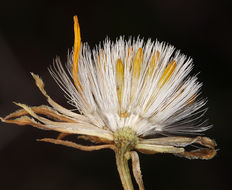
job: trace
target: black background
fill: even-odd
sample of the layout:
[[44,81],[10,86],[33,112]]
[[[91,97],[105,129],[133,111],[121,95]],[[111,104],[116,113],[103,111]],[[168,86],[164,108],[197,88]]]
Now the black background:
[[[205,134],[217,141],[219,150],[217,156],[213,159],[208,161],[196,160],[188,160],[170,155],[140,155],[141,164],[146,190],[164,189],[231,189],[231,139],[231,101],[232,97],[231,80],[231,19],[229,1],[196,0],[130,1],[53,1],[22,1],[4,1],[0,7],[0,115],[4,116],[18,108],[11,101],[21,102],[30,105],[46,104],[45,99],[36,87],[29,72],[33,71],[41,76],[45,82],[47,92],[59,103],[69,108],[62,92],[49,75],[47,69],[57,54],[65,63],[67,52],[73,46],[73,15],[78,14],[81,29],[82,41],[89,43],[92,48],[107,36],[114,40],[122,34],[126,37],[139,35],[145,39],[150,38],[168,42],[184,53],[193,58],[195,64],[194,73],[200,72],[199,80],[204,83],[201,94],[209,99],[208,104],[209,110],[207,115],[214,127]],[[109,150],[103,150],[96,152],[85,152],[47,143],[36,142],[35,139],[45,137],[54,137],[55,133],[38,130],[31,127],[22,127],[0,123],[0,189],[35,190],[61,190],[65,189],[74,190],[122,189],[117,171],[113,152]]]

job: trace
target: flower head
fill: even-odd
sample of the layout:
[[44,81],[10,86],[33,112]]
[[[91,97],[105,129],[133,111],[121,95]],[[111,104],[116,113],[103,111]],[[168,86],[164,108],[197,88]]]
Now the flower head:
[[[124,189],[129,190],[133,189],[127,162],[130,158],[132,161],[133,173],[140,190],[144,189],[142,180],[137,151],[144,153],[172,153],[178,156],[189,158],[211,159],[216,153],[214,141],[206,137],[186,137],[182,135],[196,135],[210,128],[203,119],[205,100],[199,98],[201,83],[197,82],[197,76],[189,76],[193,66],[191,59],[183,55],[172,46],[164,43],[143,40],[138,38],[126,40],[121,36],[115,43],[107,39],[94,50],[90,50],[88,44],[81,43],[80,30],[77,17],[74,15],[74,28],[75,38],[73,51],[68,57],[65,69],[58,58],[49,70],[52,76],[67,96],[68,102],[76,108],[79,113],[68,110],[55,102],[45,91],[43,81],[36,75],[32,73],[37,85],[51,106],[30,107],[23,104],[16,103],[21,109],[1,119],[7,123],[15,123],[21,125],[31,125],[42,129],[53,130],[61,132],[57,139],[46,138],[41,140],[89,151],[105,148],[110,148],[115,151],[118,170]],[[101,145],[85,146],[63,139],[70,134],[75,134],[94,143],[101,143]],[[183,148],[194,143],[206,147],[193,150],[188,152]]]

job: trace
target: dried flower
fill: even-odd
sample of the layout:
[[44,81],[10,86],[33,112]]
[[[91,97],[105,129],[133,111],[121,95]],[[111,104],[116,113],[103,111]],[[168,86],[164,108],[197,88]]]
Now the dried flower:
[[[124,190],[134,190],[127,161],[132,159],[132,167],[134,176],[140,190],[144,190],[137,151],[147,154],[166,153],[171,153],[181,157],[192,159],[209,159],[215,156],[216,152],[215,148],[216,143],[207,137],[195,136],[211,127],[201,120],[206,110],[202,108],[205,104],[205,100],[198,98],[201,85],[195,76],[190,77],[189,74],[192,69],[192,60],[176,51],[173,46],[149,40],[145,42],[141,39],[125,41],[121,36],[115,43],[106,38],[103,45],[91,51],[88,45],[81,43],[80,31],[77,16],[74,16],[74,30],[75,38],[73,52],[68,57],[66,68],[64,68],[58,58],[49,70],[52,76],[68,97],[68,102],[77,109],[79,113],[68,110],[57,103],[46,93],[43,82],[38,75],[32,74],[39,89],[46,98],[50,106],[43,105],[36,107],[30,107],[24,104],[16,103],[21,109],[1,119],[3,122],[21,125],[30,125],[41,129],[59,131],[59,135],[56,139],[46,138],[40,140],[88,151],[110,148],[115,152],[118,170]],[[87,146],[63,139],[70,134],[74,134],[99,145]],[[191,151],[186,151],[185,147],[193,144],[198,144],[202,146]]]

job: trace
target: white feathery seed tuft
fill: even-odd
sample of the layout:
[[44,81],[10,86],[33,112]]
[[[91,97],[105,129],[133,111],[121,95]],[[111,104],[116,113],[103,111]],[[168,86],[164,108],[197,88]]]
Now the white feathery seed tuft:
[[[139,38],[126,40],[121,36],[116,42],[112,42],[107,38],[103,44],[91,51],[89,47],[86,43],[81,46],[79,54],[78,73],[80,83],[82,87],[81,93],[74,85],[72,72],[73,66],[73,53],[68,54],[66,69],[62,66],[58,57],[49,71],[53,77],[67,96],[68,102],[89,119],[90,123],[100,128],[107,128],[111,131],[114,132],[123,127],[130,127],[136,132],[138,136],[143,136],[159,134],[167,135],[172,134],[195,134],[206,130],[210,127],[205,122],[199,121],[205,113],[205,109],[201,109],[205,104],[206,100],[198,100],[199,92],[202,84],[198,82],[196,76],[189,76],[193,66],[191,59],[183,55],[172,46],[164,43],[149,41],[145,42]],[[119,59],[122,64],[122,75],[123,79],[121,84],[120,99],[118,94],[117,85],[118,81],[117,76],[117,62]],[[139,68],[135,63],[137,58],[142,59]],[[141,51],[141,55],[136,55]]]

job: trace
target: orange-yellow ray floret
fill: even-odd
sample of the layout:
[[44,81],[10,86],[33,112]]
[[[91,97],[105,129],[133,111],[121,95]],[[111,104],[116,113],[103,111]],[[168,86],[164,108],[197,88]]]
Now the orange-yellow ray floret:
[[141,67],[143,56],[143,52],[142,48],[139,48],[135,56],[133,64],[133,80],[136,79],[138,79],[140,75]]
[[127,51],[127,55],[126,59],[124,63],[125,64],[125,68],[129,68],[130,72],[132,69],[132,65],[130,59],[131,54],[132,56],[133,51],[133,47],[129,47]]
[[[154,99],[158,93],[159,92],[159,88],[160,88],[164,85],[171,75],[175,69],[176,67],[176,63],[174,59],[166,68],[163,73],[163,74],[160,79],[158,83],[158,87],[154,92],[148,102],[146,106],[146,109],[148,109],[151,103]],[[159,52],[157,52],[157,55],[154,54],[152,59],[153,61],[153,57],[155,61],[155,56],[160,56],[159,55]],[[153,64],[151,60],[151,64],[149,65]],[[156,62],[157,64],[157,61]],[[154,66],[155,68],[155,65]]]
[[78,62],[79,54],[81,43],[80,27],[79,26],[78,17],[76,16],[73,17],[74,21],[74,44],[73,61],[73,73],[74,83],[78,91],[80,92],[81,88],[82,88],[81,85],[79,81],[78,72]]
[[122,92],[124,80],[124,69],[123,64],[120,58],[117,60],[116,71],[116,76],[117,92],[119,104],[121,107]]
[[146,78],[149,74],[151,77],[153,73],[156,65],[159,59],[160,52],[159,51],[155,51],[153,54],[153,55],[149,64],[148,71],[147,69]]
[[167,81],[168,80],[175,69],[176,67],[176,63],[174,59],[166,68],[164,71],[164,72],[158,84],[159,87],[162,87]]
[[149,67],[149,71],[150,75],[153,73],[154,69],[159,58],[160,52],[159,51],[155,51],[152,57]]
[[132,99],[133,97],[135,92],[137,88],[139,77],[140,77],[141,67],[143,59],[143,49],[141,48],[139,48],[135,56],[133,63],[132,78],[131,96]]

